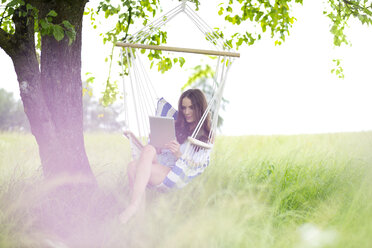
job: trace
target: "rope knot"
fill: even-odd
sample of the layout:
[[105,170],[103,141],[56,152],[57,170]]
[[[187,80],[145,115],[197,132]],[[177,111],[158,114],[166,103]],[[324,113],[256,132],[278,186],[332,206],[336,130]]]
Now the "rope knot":
[[188,0],[182,0],[182,11],[185,11],[186,4]]

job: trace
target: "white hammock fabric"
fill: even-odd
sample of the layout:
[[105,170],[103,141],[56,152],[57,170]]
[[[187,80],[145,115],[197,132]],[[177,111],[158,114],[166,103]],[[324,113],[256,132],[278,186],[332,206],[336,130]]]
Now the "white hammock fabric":
[[[169,188],[175,187],[179,188],[184,186],[193,178],[202,173],[209,164],[209,159],[215,138],[218,120],[218,114],[228,72],[231,65],[234,59],[233,58],[224,56],[225,57],[218,57],[215,73],[213,80],[213,94],[208,103],[208,106],[193,133],[183,145],[185,147],[182,157],[176,161],[176,163],[172,170],[164,181],[164,185]],[[126,59],[129,70],[128,77],[124,77],[124,64],[123,67],[123,76],[124,106],[126,129],[135,130],[136,135],[142,144],[146,144],[149,133],[148,115],[153,115],[158,111],[157,115],[160,115],[159,110],[161,103],[154,87],[141,61],[139,52],[135,49],[126,47],[122,49],[121,55],[123,60]],[[184,2],[154,21],[137,32],[127,40],[131,43],[144,43],[148,38],[176,16],[181,13],[185,14],[214,46],[219,51],[223,51],[230,50],[228,45],[222,39]],[[197,135],[202,127],[208,116],[211,115],[211,130],[209,134],[209,141],[205,143],[196,139]],[[136,146],[134,141],[130,139],[133,157],[138,158],[141,148]],[[127,107],[131,101],[131,108]],[[135,116],[134,121],[130,118]]]

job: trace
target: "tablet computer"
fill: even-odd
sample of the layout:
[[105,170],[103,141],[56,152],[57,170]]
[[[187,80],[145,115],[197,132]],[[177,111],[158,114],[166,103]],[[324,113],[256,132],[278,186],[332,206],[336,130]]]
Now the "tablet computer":
[[164,145],[169,142],[176,139],[174,119],[170,117],[149,116],[150,128],[150,144],[157,148],[164,148]]

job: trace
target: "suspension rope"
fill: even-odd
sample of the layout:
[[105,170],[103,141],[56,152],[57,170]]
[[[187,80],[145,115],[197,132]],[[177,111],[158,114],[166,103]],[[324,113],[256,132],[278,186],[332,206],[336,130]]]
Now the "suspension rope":
[[[222,99],[222,95],[225,85],[228,72],[231,65],[235,57],[239,57],[240,53],[231,52],[230,46],[194,11],[187,5],[186,0],[183,0],[182,3],[166,13],[128,38],[128,43],[118,42],[117,46],[123,46],[122,58],[126,56],[128,67],[128,72],[134,107],[134,113],[136,117],[139,137],[143,138],[147,136],[149,132],[149,127],[148,116],[154,114],[156,107],[156,102],[152,99],[158,99],[158,95],[152,81],[146,71],[143,64],[137,48],[142,49],[150,49],[181,52],[189,52],[216,55],[218,56],[215,73],[212,79],[212,89],[213,93],[203,114],[192,134],[189,138],[190,144],[196,144],[198,148],[188,144],[185,153],[185,160],[189,156],[195,156],[199,160],[205,159],[209,156],[197,154],[200,149],[210,149],[213,144],[218,122],[218,114]],[[209,42],[213,44],[217,51],[197,49],[181,48],[170,47],[139,44],[133,44],[137,42],[143,43],[149,37],[174,18],[180,13],[184,13],[193,23]],[[196,140],[196,137],[209,115],[211,118],[211,129],[209,133],[207,143]],[[127,122],[129,127],[129,118],[126,95],[125,97],[125,107]],[[127,88],[123,78],[123,89],[127,91]],[[123,77],[125,70],[122,62]]]
[[[129,71],[129,75],[131,87],[132,92],[132,96],[135,96],[134,86],[133,79],[133,73],[130,69]],[[135,100],[133,100],[133,101],[137,123],[139,126],[139,117],[137,113],[139,113],[138,110],[137,105]],[[127,53],[126,53],[128,64],[129,66],[132,62],[129,55],[129,49],[126,49]],[[138,131],[140,136],[141,136],[141,132],[140,127]]]
[[[124,120],[126,128],[129,128],[130,124],[129,126],[128,106],[127,96],[126,94],[127,90],[126,89],[125,76],[124,78],[125,72],[124,63],[121,63],[122,75],[123,94],[123,102],[124,116]],[[120,53],[121,62],[122,61],[124,61],[124,53],[123,49]]]
[[166,13],[165,14],[141,29],[130,37],[130,41],[133,42],[139,42],[142,38],[150,36],[155,30],[157,30],[171,20],[181,12],[182,12],[181,5],[179,5],[174,8]]
[[187,7],[185,11],[186,14],[188,14],[191,20],[195,20],[200,26],[200,28],[199,28],[205,35],[205,36],[209,38],[208,40],[212,42],[212,44],[214,44],[213,40],[215,40],[218,42],[220,42],[220,49],[225,51],[226,47],[229,51],[231,49],[225,41],[223,41],[217,33],[216,36],[218,37],[213,37],[212,34],[215,34],[214,30],[194,11],[187,5]]
[[148,45],[138,44],[134,44],[149,37],[151,35],[156,31],[157,31],[163,26],[170,21],[181,12],[185,13],[189,18],[195,25],[204,35],[219,51],[230,50],[230,46],[221,38],[219,36],[202,18],[186,4],[186,1],[183,1],[182,3],[160,17],[134,34],[129,38],[130,43],[117,42],[117,46],[160,50],[185,52],[200,53],[221,56],[239,57],[241,55],[238,53],[231,53],[227,52],[221,54],[221,53],[212,52],[208,50],[194,49],[181,48],[167,47]]

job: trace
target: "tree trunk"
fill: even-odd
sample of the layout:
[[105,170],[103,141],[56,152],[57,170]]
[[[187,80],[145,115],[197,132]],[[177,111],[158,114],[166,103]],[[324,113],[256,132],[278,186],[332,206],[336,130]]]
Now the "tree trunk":
[[14,15],[14,21],[16,25],[16,31],[11,39],[13,43],[10,49],[4,49],[12,58],[19,82],[21,96],[26,114],[30,122],[31,130],[37,141],[44,174],[47,178],[64,175],[71,176],[82,176],[91,181],[95,181],[85,150],[83,132],[82,93],[81,68],[81,54],[82,20],[84,8],[87,0],[79,1],[68,0],[64,1],[53,1],[37,0],[32,2],[39,10],[39,17],[43,19],[52,9],[59,15],[53,19],[53,23],[60,23],[64,20],[68,20],[75,28],[76,34],[76,40],[69,46],[67,36],[59,42],[52,36],[42,36],[40,68],[36,55],[34,33],[34,24],[31,17],[21,17]]

